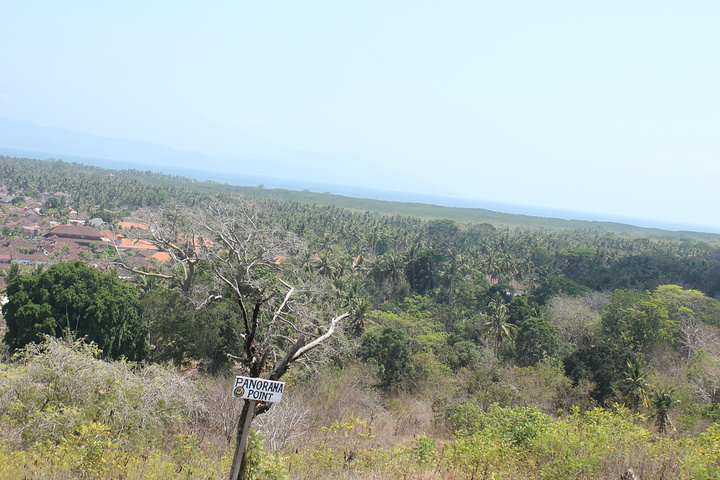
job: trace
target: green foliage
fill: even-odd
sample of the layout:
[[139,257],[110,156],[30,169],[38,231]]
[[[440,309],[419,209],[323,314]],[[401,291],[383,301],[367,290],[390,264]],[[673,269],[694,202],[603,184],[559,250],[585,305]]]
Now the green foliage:
[[652,388],[648,381],[649,372],[646,372],[640,357],[637,357],[631,360],[628,360],[627,365],[628,366],[625,378],[620,382],[621,394],[624,397],[631,400],[633,407],[633,413],[637,415],[640,404],[645,408],[649,407],[649,399],[648,395]]
[[535,318],[528,318],[522,322],[515,339],[515,358],[519,366],[529,366],[534,365],[546,358],[554,356],[559,346],[559,339],[557,335],[557,330],[553,324],[543,319]]
[[71,194],[75,202],[75,207],[78,211],[90,209],[102,204],[102,210],[114,210],[129,206],[135,208],[152,205],[159,205],[171,199],[182,200],[191,203],[198,199],[200,191],[215,191],[221,194],[222,188],[213,189],[210,184],[145,171],[129,170],[118,171],[55,160],[41,161],[0,156],[0,182],[14,191],[25,189],[29,195],[33,189],[36,193],[61,189]]
[[62,437],[58,446],[58,452],[69,464],[70,468],[73,473],[82,477],[101,478],[107,474],[107,459],[110,455],[109,450],[117,448],[117,444],[113,440],[111,431],[106,425],[92,421],[86,424],[79,424],[74,432],[66,437]]
[[[598,408],[582,412],[578,408],[565,418],[554,420],[536,410],[524,407],[511,409],[494,406],[486,412],[471,404],[462,404],[452,417],[456,438],[447,450],[447,462],[453,467],[471,477],[493,474],[521,478],[565,479],[570,478],[611,478],[607,472],[623,466],[629,456],[639,463],[641,459],[649,460],[652,455],[649,432],[633,424],[630,412],[621,408],[614,411]],[[598,477],[598,471],[605,472]]]
[[517,464],[524,452],[552,423],[551,418],[538,410],[530,407],[504,408],[494,404],[486,412],[473,403],[465,403],[457,406],[450,420],[455,439],[448,451],[449,463],[474,477],[480,472],[509,473],[517,469]]
[[414,375],[414,366],[412,360],[411,337],[403,330],[386,327],[380,330],[371,330],[362,337],[358,356],[365,361],[374,361],[378,368],[378,377],[383,388],[408,386]]
[[240,340],[237,336],[235,326],[239,315],[237,303],[229,299],[224,299],[208,304],[202,309],[195,309],[189,300],[176,289],[156,288],[142,296],[143,315],[148,320],[150,333],[150,348],[149,358],[156,362],[171,362],[180,367],[192,364],[201,365],[210,372],[216,372],[228,365],[227,353],[238,352]]
[[475,342],[468,340],[463,340],[453,344],[444,351],[445,362],[454,370],[462,368],[474,366],[482,363],[484,359],[484,352]]
[[623,462],[627,462],[627,452],[633,452],[634,461],[639,462],[648,443],[649,436],[648,431],[632,424],[632,417],[627,410],[610,411],[605,409],[596,408],[585,412],[575,411],[565,419],[554,422],[535,438],[528,450],[533,461],[537,462],[540,478],[555,479],[580,478],[597,478],[594,473],[604,465],[620,468],[627,468]]
[[576,393],[571,380],[565,376],[562,362],[555,358],[548,358],[532,366],[517,368],[507,368],[508,381],[517,391],[513,405],[531,405],[542,410],[546,413],[556,413],[559,408],[566,408],[575,403],[584,400],[584,398],[576,398]]
[[487,409],[492,405],[496,403],[502,406],[514,405],[519,392],[514,387],[507,379],[501,370],[494,368],[490,370],[480,369],[471,371],[465,373],[469,376],[465,382],[465,390],[469,395],[474,396],[475,400],[480,408]]
[[266,453],[263,446],[263,435],[257,431],[251,430],[248,447],[248,464],[246,474],[248,480],[287,480],[288,477],[284,463],[283,458],[277,455],[271,455]]
[[[556,254],[557,260],[564,274],[569,278],[579,280],[584,284],[588,282],[582,277],[593,271],[593,267],[597,264],[602,262],[601,254],[595,249],[584,246],[574,246],[560,251]],[[573,295],[577,293],[567,290],[564,292]]]
[[660,299],[668,311],[669,317],[677,321],[695,321],[715,326],[720,326],[720,300],[710,298],[698,290],[688,289],[684,289],[677,285],[660,285],[653,293],[653,297]]
[[479,433],[468,436],[462,436],[456,439],[445,452],[446,461],[452,469],[460,474],[462,478],[493,478],[488,475],[493,475],[499,478],[516,478],[517,468],[513,466],[518,462],[517,453],[506,444],[498,442],[490,436]]
[[442,326],[429,316],[427,310],[420,310],[415,301],[417,297],[407,297],[401,306],[406,310],[399,313],[376,311],[369,312],[365,317],[368,324],[375,324],[385,327],[389,327],[406,332],[411,340],[413,353],[432,351],[438,353],[446,348],[448,336],[443,330]]
[[4,339],[13,351],[23,348],[27,344],[41,340],[43,334],[60,337],[67,331],[77,338],[85,337],[99,346],[105,356],[112,358],[125,357],[133,361],[145,357],[147,326],[142,320],[139,301],[133,288],[120,282],[115,276],[103,274],[98,270],[78,261],[73,263],[57,264],[38,274],[16,276],[9,284],[7,290],[8,302],[2,307],[8,329]]
[[672,343],[677,335],[677,327],[679,322],[670,318],[664,301],[660,298],[654,297],[648,292],[644,293],[624,290],[614,291],[611,303],[602,315],[601,322],[605,335],[616,342],[626,346],[636,352],[646,352],[663,344],[667,345]]
[[440,286],[442,267],[441,265],[446,259],[445,255],[440,251],[433,249],[427,249],[418,253],[416,257],[411,259],[407,264],[406,277],[411,287],[414,292],[423,295],[427,295],[430,290],[434,290]]
[[655,423],[658,428],[659,433],[663,434],[667,433],[668,428],[674,428],[670,419],[669,414],[670,410],[676,406],[680,402],[677,397],[677,393],[674,387],[668,387],[653,392],[651,399],[651,403],[654,413]]
[[428,234],[430,238],[441,239],[451,238],[458,233],[459,229],[457,225],[453,220],[447,219],[440,219],[436,220],[430,220],[428,223]]
[[552,422],[551,417],[532,407],[502,407],[494,403],[486,412],[473,403],[464,403],[457,406],[454,413],[450,417],[451,430],[456,436],[465,437],[480,434],[490,436],[497,442],[516,448],[524,448],[546,428]]
[[512,298],[508,305],[508,313],[509,321],[515,325],[521,325],[524,320],[533,316],[534,312],[528,303],[528,297],[525,295],[519,295]]
[[466,436],[479,430],[477,427],[486,413],[481,406],[473,402],[465,402],[448,408],[448,419],[450,426],[451,432]]
[[614,389],[618,382],[624,378],[623,372],[631,355],[629,351],[625,350],[619,346],[606,343],[586,347],[582,347],[563,360],[566,373],[576,385],[583,379],[592,381],[594,385],[591,395],[594,400],[602,404],[614,397]]
[[694,447],[694,454],[686,460],[692,472],[692,478],[700,480],[708,480],[715,479],[720,477],[720,423],[713,423],[707,430],[699,435],[692,443]]
[[494,299],[490,301],[486,309],[487,313],[481,328],[482,334],[488,338],[496,355],[498,354],[498,349],[504,341],[513,338],[516,330],[517,326],[509,322],[509,309],[499,294]]
[[412,454],[415,461],[421,466],[432,466],[436,464],[439,454],[437,447],[437,442],[435,438],[422,434],[415,439],[415,442],[412,448]]
[[575,282],[563,276],[549,275],[543,279],[538,287],[533,289],[530,295],[531,301],[538,304],[545,304],[550,297],[563,293],[573,296],[581,295],[590,291],[590,289]]

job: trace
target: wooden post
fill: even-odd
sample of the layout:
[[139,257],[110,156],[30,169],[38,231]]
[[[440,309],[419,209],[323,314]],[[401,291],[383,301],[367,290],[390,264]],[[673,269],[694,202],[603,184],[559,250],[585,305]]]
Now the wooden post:
[[[245,476],[247,459],[247,450],[249,439],[251,425],[254,415],[257,401],[253,400],[246,400],[248,405],[247,414],[244,420],[242,435],[237,444],[230,476],[230,480],[245,480]],[[239,476],[242,470],[242,477]]]

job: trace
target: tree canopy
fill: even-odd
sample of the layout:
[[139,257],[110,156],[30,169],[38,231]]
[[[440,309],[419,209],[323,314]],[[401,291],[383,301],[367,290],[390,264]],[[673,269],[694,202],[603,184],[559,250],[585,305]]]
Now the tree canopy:
[[31,275],[17,275],[9,283],[7,289],[8,303],[2,308],[8,328],[4,340],[12,351],[23,348],[26,344],[40,341],[44,335],[59,337],[68,332],[77,338],[84,337],[98,345],[105,356],[112,358],[126,357],[131,360],[139,360],[145,356],[147,327],[142,318],[140,304],[134,289],[113,275],[103,273],[79,261],[53,265],[45,271]]

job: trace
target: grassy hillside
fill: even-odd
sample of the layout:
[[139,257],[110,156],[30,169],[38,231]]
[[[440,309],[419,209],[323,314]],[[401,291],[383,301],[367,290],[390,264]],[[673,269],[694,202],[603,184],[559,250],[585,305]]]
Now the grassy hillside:
[[479,208],[469,208],[451,207],[409,202],[388,201],[349,197],[327,193],[319,193],[307,191],[295,191],[280,189],[262,189],[254,187],[236,187],[236,191],[252,197],[265,198],[277,197],[277,198],[324,206],[332,205],[358,211],[375,211],[391,215],[411,216],[426,219],[448,219],[464,223],[488,223],[498,226],[551,229],[588,230],[602,233],[609,232],[635,236],[648,236],[672,239],[688,239],[715,242],[720,241],[720,234],[685,231],[672,231],[654,228],[641,227],[615,222],[606,222],[564,219],[505,213]]

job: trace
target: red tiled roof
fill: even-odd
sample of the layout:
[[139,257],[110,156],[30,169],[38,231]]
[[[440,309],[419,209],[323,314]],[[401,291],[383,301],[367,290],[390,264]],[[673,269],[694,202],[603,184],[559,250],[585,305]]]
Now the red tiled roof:
[[118,245],[119,248],[138,249],[158,250],[158,247],[151,242],[147,240],[139,239],[134,239],[122,238],[120,245]]
[[131,222],[118,222],[118,226],[122,229],[127,229],[134,228],[144,230],[148,230],[149,227],[146,225],[141,223]]
[[171,257],[170,256],[167,252],[163,252],[159,251],[148,257],[148,259],[153,259],[164,263],[169,262]]

